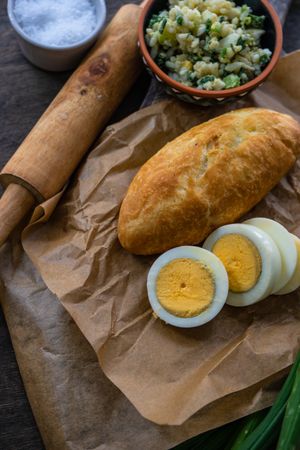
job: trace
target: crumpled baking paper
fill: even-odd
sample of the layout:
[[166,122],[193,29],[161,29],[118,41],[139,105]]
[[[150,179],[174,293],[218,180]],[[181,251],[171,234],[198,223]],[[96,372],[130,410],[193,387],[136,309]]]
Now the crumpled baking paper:
[[1,304],[4,310],[27,394],[46,448],[50,450],[131,450],[135,448],[148,450],[167,449],[199,432],[206,427],[210,428],[222,423],[244,415],[254,407],[271,403],[280,384],[275,378],[269,380],[267,389],[260,384],[243,391],[242,397],[237,393],[214,403],[193,416],[181,426],[159,426],[143,418],[121,392],[105,376],[99,366],[96,355],[72,319],[54,295],[48,290],[37,271],[23,250],[17,234],[12,242],[1,249],[0,267],[1,277]]
[[[233,395],[241,405],[245,394],[256,387],[266,385],[269,380],[287,370],[292,363],[300,343],[300,312],[299,291],[285,296],[274,296],[256,305],[241,309],[226,306],[213,321],[197,329],[183,330],[166,325],[152,315],[147,298],[146,276],[154,257],[140,257],[129,254],[120,245],[117,238],[117,222],[120,205],[130,181],[141,165],[167,142],[194,125],[232,109],[248,106],[262,106],[290,114],[300,120],[300,81],[295,75],[300,71],[300,53],[297,52],[282,59],[275,72],[266,84],[250,96],[232,104],[220,105],[216,108],[203,109],[168,100],[144,109],[107,129],[76,175],[47,224],[41,223],[47,219],[56,203],[55,198],[40,207],[36,215],[37,221],[25,230],[23,237],[24,248],[38,270],[47,286],[59,299],[96,352],[101,368],[109,379],[118,387],[145,418],[162,425],[180,425],[198,411],[208,411],[217,402],[225,402]],[[300,166],[298,162],[289,173],[248,216],[266,216],[283,223],[291,232],[300,235]],[[230,420],[223,410],[220,416],[214,409],[214,419],[210,424],[204,417],[199,432]],[[248,413],[267,405],[255,397],[244,413]]]

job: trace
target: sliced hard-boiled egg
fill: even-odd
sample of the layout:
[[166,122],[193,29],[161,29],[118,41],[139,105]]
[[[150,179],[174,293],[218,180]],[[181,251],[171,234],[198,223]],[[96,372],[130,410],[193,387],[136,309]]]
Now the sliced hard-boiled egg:
[[282,266],[281,272],[276,281],[273,292],[275,294],[283,288],[289,281],[294,274],[297,263],[297,251],[293,237],[290,234],[282,225],[275,221],[267,218],[254,218],[246,221],[243,223],[246,224],[251,225],[256,227],[267,233],[273,240],[277,246],[279,250],[281,258]]
[[296,236],[292,234],[291,235],[295,244],[297,252],[297,262],[295,270],[293,275],[286,285],[280,290],[276,292],[276,295],[286,294],[290,293],[294,291],[300,287],[300,239]]
[[153,264],[148,274],[147,283],[148,296],[152,308],[155,314],[167,323],[179,327],[188,328],[202,325],[210,321],[220,312],[226,301],[228,293],[228,279],[226,271],[220,260],[213,254],[199,247],[183,246],[168,251],[161,255]]
[[206,240],[202,247],[213,252],[223,263],[228,274],[229,282],[229,292],[227,300],[228,304],[234,306],[247,306],[255,303],[265,298],[273,292],[276,281],[281,272],[281,260],[279,251],[275,243],[269,235],[263,231],[253,226],[244,224],[229,224],[221,227],[214,231]]

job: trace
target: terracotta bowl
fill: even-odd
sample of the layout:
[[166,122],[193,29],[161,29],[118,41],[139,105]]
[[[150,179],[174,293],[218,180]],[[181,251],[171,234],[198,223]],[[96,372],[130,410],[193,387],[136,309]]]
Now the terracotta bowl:
[[241,86],[234,88],[225,90],[213,91],[202,90],[195,88],[188,87],[174,80],[161,70],[159,66],[155,63],[150,54],[145,39],[145,31],[152,15],[156,14],[162,10],[167,8],[168,0],[148,0],[142,12],[139,24],[139,44],[145,66],[151,75],[160,83],[164,86],[165,91],[181,100],[191,103],[207,106],[234,100],[247,94],[262,84],[271,73],[279,59],[282,48],[282,29],[279,17],[268,0],[235,0],[236,5],[248,4],[252,9],[254,14],[266,16],[265,25],[266,32],[261,39],[262,48],[269,48],[272,52],[272,58],[261,74],[249,82]]

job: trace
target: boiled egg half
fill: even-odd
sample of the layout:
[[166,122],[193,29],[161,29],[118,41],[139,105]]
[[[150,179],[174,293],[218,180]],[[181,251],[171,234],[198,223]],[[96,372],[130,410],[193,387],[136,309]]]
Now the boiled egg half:
[[283,294],[282,290],[289,282],[293,276],[296,268],[298,256],[294,238],[281,224],[273,220],[259,217],[260,218],[253,218],[246,221],[243,223],[256,227],[265,232],[273,239],[279,250],[281,258],[282,265],[280,274],[276,280],[273,293],[276,294]]
[[290,234],[294,241],[296,247],[297,253],[297,262],[295,270],[291,278],[285,286],[279,291],[274,294],[278,295],[287,294],[292,292],[299,288],[300,286],[300,239],[296,236],[292,234]]
[[170,250],[161,255],[152,265],[148,274],[147,283],[147,288],[149,300],[154,313],[165,322],[178,327],[189,328],[202,325],[213,319],[221,310],[225,304],[228,293],[228,276],[222,263],[216,255],[202,248],[190,246],[182,246]]
[[223,263],[228,274],[229,282],[229,291],[227,301],[229,305],[240,307],[250,305],[262,300],[271,294],[277,286],[277,281],[282,271],[281,259],[279,251],[273,239],[264,230],[248,224],[229,224],[221,227],[214,231],[206,240],[203,245],[204,248],[214,253]]

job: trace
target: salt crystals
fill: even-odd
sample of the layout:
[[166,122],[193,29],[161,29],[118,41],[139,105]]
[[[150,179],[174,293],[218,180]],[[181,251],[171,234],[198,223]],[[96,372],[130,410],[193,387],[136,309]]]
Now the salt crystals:
[[92,33],[96,26],[97,17],[95,3],[91,0],[15,0],[14,11],[15,18],[25,34],[33,40],[41,44],[58,47],[63,47],[78,43],[87,37]]

